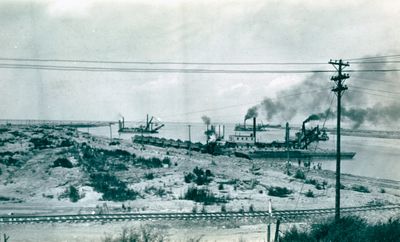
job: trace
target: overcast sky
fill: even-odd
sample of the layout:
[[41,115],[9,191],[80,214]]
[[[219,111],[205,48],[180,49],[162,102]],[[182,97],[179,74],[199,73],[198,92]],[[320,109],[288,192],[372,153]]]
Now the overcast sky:
[[[327,62],[331,59],[400,54],[400,1],[297,1],[226,1],[222,0],[206,1],[104,1],[76,0],[52,1],[13,1],[2,0],[0,4],[0,57],[14,58],[69,59],[80,60],[208,62]],[[212,120],[237,122],[242,120],[248,108],[256,104],[266,97],[275,98],[287,90],[297,89],[307,78],[316,78],[309,74],[190,74],[168,73],[75,72],[39,70],[0,69],[0,118],[64,119],[71,120],[116,120],[121,113],[128,120],[141,120],[147,112],[166,121],[201,121],[201,115],[209,115]],[[302,67],[294,66],[272,67],[268,66],[250,67],[257,69],[333,69],[328,64]],[[386,101],[376,98],[355,101],[353,105],[367,105]],[[318,80],[329,89],[331,74],[318,76]],[[307,107],[309,112],[321,112],[328,107],[321,104]],[[293,102],[311,104],[306,99],[314,94],[291,98]],[[282,122],[286,117],[281,116],[271,121]],[[112,67],[125,67],[134,65],[113,64]],[[213,109],[227,106],[236,107],[214,110]],[[299,114],[297,119],[301,120],[306,114]],[[188,67],[178,65],[169,67],[177,68]],[[201,66],[201,68],[226,68]],[[329,99],[324,95],[315,97]],[[390,78],[394,76],[385,76],[380,79]],[[92,64],[75,63],[88,66]]]

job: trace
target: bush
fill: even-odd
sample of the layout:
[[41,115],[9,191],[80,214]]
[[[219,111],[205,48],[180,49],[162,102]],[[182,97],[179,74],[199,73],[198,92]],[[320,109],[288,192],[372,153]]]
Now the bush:
[[158,158],[154,157],[146,159],[147,158],[141,157],[137,157],[135,160],[136,163],[139,163],[144,165],[149,168],[159,168],[163,166],[163,165],[162,161]]
[[71,202],[77,202],[80,198],[80,197],[78,189],[71,185],[69,188],[69,198]]
[[149,194],[153,194],[157,196],[162,197],[166,195],[167,193],[165,189],[161,187],[157,188],[153,186],[149,186],[151,187],[146,187],[144,191]]
[[66,158],[60,158],[56,159],[53,163],[53,167],[60,167],[69,168],[73,168],[73,164]]
[[306,179],[306,178],[305,174],[302,170],[298,169],[295,174],[294,177],[294,178],[299,179],[304,179],[302,180]]
[[224,213],[227,211],[226,208],[225,204],[222,204],[221,207],[221,212]]
[[196,177],[193,173],[189,172],[188,174],[184,175],[184,180],[186,183],[190,183],[196,179]]
[[78,189],[71,185],[58,197],[59,199],[64,198],[70,198],[68,199],[72,202],[76,202],[81,198],[79,193]]
[[299,242],[333,241],[359,242],[392,241],[399,241],[400,235],[400,219],[390,220],[386,223],[379,223],[371,225],[367,224],[365,220],[358,217],[343,217],[337,223],[333,220],[325,223],[312,225],[311,228],[304,231],[300,231],[295,227],[285,232],[280,241],[284,242],[301,241]]
[[155,227],[145,226],[146,227],[141,227],[139,230],[123,228],[122,233],[114,238],[111,236],[107,236],[101,241],[106,242],[161,242],[166,241],[166,232],[162,230],[154,228]]
[[268,189],[268,195],[273,196],[282,197],[286,197],[293,192],[285,187],[271,187],[269,188]]
[[365,193],[370,193],[369,189],[367,187],[360,185],[353,185],[351,189],[354,191]]
[[171,162],[170,158],[166,157],[162,160],[162,164],[167,164],[165,165],[171,166],[172,163]]
[[213,175],[210,170],[208,170],[204,171],[204,170],[198,167],[196,167],[193,169],[193,173],[189,172],[189,173],[185,175],[184,179],[186,183],[194,182],[198,185],[204,185],[209,184],[212,180]]
[[224,186],[221,182],[218,186],[218,190],[223,190],[224,188]]
[[249,207],[249,212],[254,212],[255,210],[254,206],[252,203]]
[[123,182],[113,175],[106,173],[94,173],[90,175],[91,180],[91,184],[95,191],[103,193],[102,199],[112,201],[120,201],[135,200],[139,195],[139,193],[133,190],[128,188],[126,183]]
[[154,177],[154,173],[147,173],[144,175],[145,179],[150,180],[154,179],[155,175]]
[[306,197],[314,197],[314,193],[310,190],[308,190],[305,194]]
[[191,200],[197,202],[203,203],[205,205],[210,205],[216,203],[225,203],[227,199],[228,198],[219,198],[214,195],[211,191],[206,188],[189,187],[185,194],[183,198],[187,200]]
[[52,146],[52,142],[48,139],[45,137],[41,137],[43,138],[31,138],[30,141],[34,146],[35,149],[41,149],[48,148],[51,144]]

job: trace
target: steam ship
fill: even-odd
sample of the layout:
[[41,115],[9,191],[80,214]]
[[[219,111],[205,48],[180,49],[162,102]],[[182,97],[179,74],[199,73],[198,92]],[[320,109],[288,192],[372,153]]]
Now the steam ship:
[[[257,124],[256,127],[255,126],[257,132],[267,131],[268,128],[275,128],[275,129],[283,127],[279,124],[266,124],[260,123],[262,124]],[[236,124],[234,130],[237,131],[253,131],[254,127],[250,125],[251,126],[247,126],[246,124],[246,120],[245,119],[243,124]]]
[[120,119],[118,122],[119,123],[119,127],[118,132],[121,133],[158,133],[158,129],[159,130],[166,125],[154,122],[155,118],[152,116],[149,121],[149,115],[147,115],[146,118],[146,123],[145,125],[141,125],[137,127],[125,127],[125,121],[123,116],[121,121]]
[[[251,159],[266,159],[270,158],[295,159],[306,159],[310,158],[325,159],[336,159],[336,151],[330,150],[325,150],[309,149],[310,143],[330,140],[325,129],[321,129],[317,126],[307,130],[305,125],[310,119],[305,120],[300,131],[296,133],[296,137],[292,140],[289,135],[289,124],[286,123],[285,141],[274,141],[270,143],[266,143],[258,142],[257,138],[256,119],[253,117],[253,132],[249,134],[238,133],[229,136],[228,140],[224,140],[225,132],[225,126],[216,126],[207,124],[207,129],[205,133],[207,140],[206,144],[198,143],[194,143],[190,141],[185,141],[138,135],[132,137],[132,142],[137,143],[165,147],[170,147],[204,152],[216,155],[233,155],[240,157]],[[354,152],[341,152],[341,159],[351,159],[357,154]]]

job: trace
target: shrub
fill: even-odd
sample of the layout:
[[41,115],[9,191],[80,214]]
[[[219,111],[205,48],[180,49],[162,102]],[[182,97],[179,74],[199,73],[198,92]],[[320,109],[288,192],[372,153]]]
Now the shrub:
[[48,139],[45,137],[41,137],[43,138],[31,138],[30,141],[34,146],[35,149],[42,149],[46,148],[51,145],[52,145],[52,142]]
[[305,194],[306,197],[314,197],[314,193],[310,190],[308,190]]
[[196,177],[193,173],[190,172],[184,176],[184,181],[187,183],[191,183]]
[[139,163],[144,165],[149,168],[158,168],[163,166],[163,165],[162,161],[158,158],[154,157],[146,159],[147,158],[141,157],[137,157],[135,160],[136,163]]
[[53,167],[60,167],[69,168],[73,168],[73,164],[66,158],[60,158],[56,159],[53,163]]
[[367,187],[360,185],[353,185],[351,189],[358,192],[366,193],[370,193],[369,189]]
[[273,196],[282,197],[286,197],[293,192],[285,187],[271,187],[269,188],[268,189],[268,195]]
[[218,186],[218,190],[223,190],[224,188],[224,186],[221,182]]
[[166,241],[166,233],[165,231],[148,226],[142,226],[139,230],[123,228],[122,233],[117,236],[114,239],[113,236],[108,235],[101,241],[106,242],[161,242]]
[[64,198],[70,198],[68,199],[72,202],[76,202],[80,199],[80,195],[78,189],[75,187],[71,185],[58,197],[59,199]]
[[[380,193],[386,193],[386,190],[383,188],[381,188],[380,191]],[[0,173],[1,175],[1,171]]]
[[249,212],[254,212],[255,210],[254,206],[252,203],[249,207]]
[[189,187],[185,194],[183,198],[187,200],[191,200],[197,202],[203,203],[205,205],[210,205],[216,203],[225,203],[227,199],[228,198],[219,198],[214,195],[211,191],[206,188]]
[[226,208],[225,204],[222,204],[221,207],[221,212],[225,213],[227,211]]
[[358,217],[343,217],[338,222],[332,221],[324,222],[326,223],[312,225],[311,228],[304,231],[299,231],[296,227],[292,227],[290,230],[286,231],[280,241],[285,242],[299,241],[299,242],[334,241],[354,241],[358,242],[393,241],[397,241],[400,236],[400,219],[390,220],[386,223],[368,224],[365,220]]
[[172,163],[171,162],[170,158],[166,157],[162,160],[163,165],[164,164],[167,164],[165,165],[171,166]]
[[90,175],[91,180],[91,184],[95,191],[103,193],[102,199],[112,201],[123,201],[132,200],[136,199],[139,195],[139,193],[133,190],[128,188],[126,184],[113,175],[106,173],[94,173]]
[[165,189],[161,187],[155,188],[157,187],[151,186],[150,187],[146,187],[144,191],[149,194],[153,194],[157,196],[162,197],[166,195],[167,193]]
[[208,184],[212,181],[212,177],[213,175],[210,170],[208,170],[204,171],[204,170],[198,167],[196,167],[193,169],[193,173],[190,172],[184,176],[184,179],[186,183],[194,182],[198,185],[204,185]]
[[295,174],[294,177],[297,179],[304,179],[302,180],[306,179],[306,178],[305,174],[302,170],[298,169]]
[[154,179],[155,175],[154,177],[154,173],[147,173],[144,175],[145,179],[150,180]]
[[78,189],[71,185],[69,188],[69,198],[71,202],[77,202],[80,198],[80,197]]

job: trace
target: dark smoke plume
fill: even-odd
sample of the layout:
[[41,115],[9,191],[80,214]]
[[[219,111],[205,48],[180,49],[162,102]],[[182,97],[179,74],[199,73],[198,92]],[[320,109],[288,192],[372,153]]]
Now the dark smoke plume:
[[[375,125],[379,124],[388,125],[395,125],[397,121],[400,121],[400,102],[385,98],[391,94],[384,93],[384,98],[377,95],[370,95],[377,93],[372,90],[400,90],[400,82],[396,82],[400,77],[399,73],[395,72],[356,72],[350,74],[350,78],[344,82],[349,88],[343,95],[342,103],[346,108],[342,109],[343,122],[349,122],[354,128],[358,128],[363,125]],[[332,74],[314,73],[306,78],[301,82],[277,93],[276,99],[266,98],[258,105],[259,114],[265,115],[268,121],[274,118],[280,122],[284,120],[290,121],[295,117],[305,116],[310,114],[314,114],[318,116],[320,120],[336,118],[336,111],[335,102],[332,103],[331,109],[327,109],[331,103],[333,82],[330,79]],[[369,60],[359,63],[350,63],[350,68],[359,70],[376,69],[392,69],[394,64],[380,62],[373,63]],[[336,101],[336,97],[333,95],[334,101]]]
[[315,114],[311,114],[313,115],[310,115],[307,119],[302,122],[305,123],[312,121],[320,120],[320,116]]
[[207,115],[206,117],[205,115],[200,118],[203,120],[204,124],[209,125],[211,124],[211,120]]
[[274,102],[272,99],[268,98],[264,98],[263,102],[262,100],[260,107],[261,106],[266,115],[267,119],[267,120],[271,120],[274,116],[280,112],[285,110],[285,108],[283,104],[281,102],[277,101]]
[[258,106],[254,106],[249,109],[248,110],[245,116],[245,120],[259,116],[258,115]]

